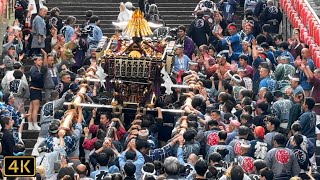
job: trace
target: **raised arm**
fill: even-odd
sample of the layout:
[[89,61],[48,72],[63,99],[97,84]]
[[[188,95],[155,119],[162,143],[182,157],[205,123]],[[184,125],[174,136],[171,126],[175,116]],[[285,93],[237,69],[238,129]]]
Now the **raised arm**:
[[258,40],[254,39],[252,41],[252,54],[253,60],[257,59],[258,55],[257,48],[257,41]]
[[229,51],[229,55],[230,57],[233,53],[232,45],[231,41],[228,40],[226,43],[227,43]]
[[94,122],[96,117],[97,108],[94,108],[92,111],[92,117],[89,124],[89,129],[93,124],[94,126]]
[[48,65],[47,54],[45,50],[43,49],[41,49],[41,53],[43,54],[43,64],[44,66]]
[[307,77],[309,81],[314,77],[314,75],[309,66],[306,66],[306,65],[302,63],[299,68],[304,72]]

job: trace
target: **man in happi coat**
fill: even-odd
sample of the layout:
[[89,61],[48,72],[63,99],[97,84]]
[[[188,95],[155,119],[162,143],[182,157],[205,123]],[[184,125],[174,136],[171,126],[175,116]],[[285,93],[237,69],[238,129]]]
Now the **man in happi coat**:
[[46,24],[44,18],[48,11],[48,8],[44,6],[40,9],[40,10],[38,14],[34,19],[32,23],[32,39],[31,50],[32,54],[36,55],[40,54],[41,50],[41,48],[45,48],[46,29]]

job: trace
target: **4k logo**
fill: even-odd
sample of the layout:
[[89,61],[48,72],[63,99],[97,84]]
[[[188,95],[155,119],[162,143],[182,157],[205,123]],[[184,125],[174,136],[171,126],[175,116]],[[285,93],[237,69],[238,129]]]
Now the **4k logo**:
[[6,157],[5,157],[3,163],[4,161],[3,167],[4,173],[3,171],[4,176],[9,177],[13,177],[11,176],[18,177],[34,177],[36,174],[36,158],[32,156],[8,156]]

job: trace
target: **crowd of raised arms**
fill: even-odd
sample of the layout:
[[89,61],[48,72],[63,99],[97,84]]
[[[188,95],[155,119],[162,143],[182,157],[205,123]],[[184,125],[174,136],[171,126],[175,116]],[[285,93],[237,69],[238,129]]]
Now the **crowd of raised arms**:
[[[78,93],[80,86],[77,78],[82,77],[92,68],[97,68],[99,62],[96,55],[96,49],[105,31],[99,27],[99,17],[91,10],[84,12],[87,20],[79,23],[73,15],[64,20],[59,17],[60,10],[57,6],[48,10],[43,1],[25,0],[16,0],[14,25],[8,26],[2,42],[0,107],[1,141],[0,151],[2,156],[24,156],[26,152],[22,136],[23,129],[28,129],[26,135],[30,132],[39,131],[37,142],[31,154],[37,157],[36,179],[79,180],[119,180],[188,179],[273,180],[320,179],[317,169],[315,150],[320,143],[320,70],[315,66],[308,47],[299,37],[299,29],[293,29],[292,37],[287,40],[282,38],[281,31],[282,11],[274,0],[224,0],[213,2],[209,0],[200,0],[193,13],[194,18],[188,28],[177,23],[174,56],[170,77],[174,84],[188,85],[194,87],[189,89],[173,88],[171,94],[165,93],[165,86],[161,88],[155,104],[156,110],[152,113],[137,113],[130,119],[123,119],[106,108],[78,108],[70,131],[61,130],[60,126],[68,107],[62,104],[72,101],[74,96],[80,96],[83,103],[101,103],[102,94],[105,90],[100,82],[89,83],[85,94]],[[129,2],[120,3],[118,22],[129,21],[134,10],[138,8],[144,12],[147,21],[165,25],[166,20],[159,14],[158,5],[154,0],[143,0],[136,4]],[[115,27],[114,43],[126,37],[125,27]],[[161,108],[185,110],[183,114],[162,113]],[[237,11],[245,12],[241,25],[236,24]],[[25,71],[26,64],[34,63],[30,70]],[[10,177],[6,179],[33,179]]]

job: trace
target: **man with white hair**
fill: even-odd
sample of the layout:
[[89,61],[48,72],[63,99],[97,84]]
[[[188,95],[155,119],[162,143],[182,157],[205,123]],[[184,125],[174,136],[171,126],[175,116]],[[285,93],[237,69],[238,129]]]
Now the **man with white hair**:
[[277,81],[288,81],[290,80],[289,75],[293,76],[295,73],[295,69],[290,63],[290,57],[288,56],[280,56],[279,59],[279,63],[276,68],[274,74]]
[[[133,6],[131,2],[126,2],[125,4],[122,2],[121,1],[119,8],[120,8],[120,12],[117,19],[118,22],[127,22],[132,18],[133,10],[132,11],[133,7]],[[118,27],[119,28],[122,30],[125,30],[126,26],[127,27],[126,23],[122,24],[119,24]]]
[[29,15],[33,15],[34,18],[38,12],[39,8],[45,7],[44,6],[43,4],[44,0],[38,0],[40,1],[33,0],[29,0],[28,3],[28,7]]
[[41,49],[46,47],[45,46],[46,30],[46,24],[44,18],[46,15],[48,11],[48,7],[44,6],[40,8],[40,10],[38,14],[34,19],[32,23],[32,40],[31,49],[32,53],[31,54],[37,55],[41,54]]
[[271,7],[272,6],[274,5],[274,0],[267,0],[267,6]]
[[129,13],[129,17],[132,17],[133,12],[133,8],[134,8],[132,3],[131,2],[127,2],[124,4],[126,9],[127,9]]
[[[124,3],[122,2],[121,1],[119,8],[120,8],[120,12],[118,16],[117,21],[120,22],[126,21],[126,22],[130,20],[131,18],[132,13],[131,13],[132,11],[127,9]],[[125,28],[120,28],[122,29],[126,28],[124,27]]]
[[164,169],[166,173],[167,176],[166,179],[180,179],[178,178],[179,170],[179,169],[181,165],[179,161],[176,157],[171,157],[173,156],[166,158],[164,162]]

